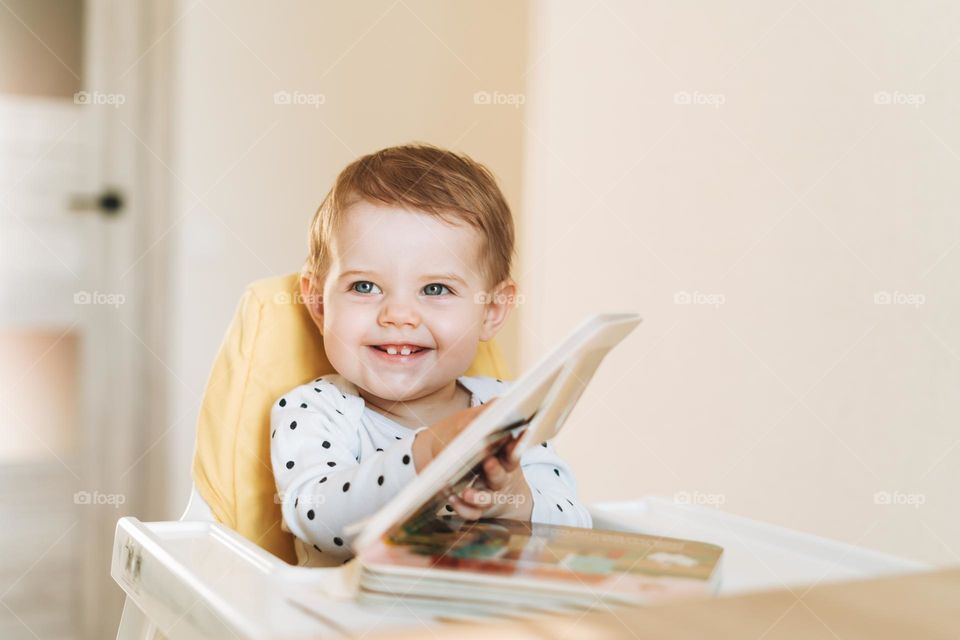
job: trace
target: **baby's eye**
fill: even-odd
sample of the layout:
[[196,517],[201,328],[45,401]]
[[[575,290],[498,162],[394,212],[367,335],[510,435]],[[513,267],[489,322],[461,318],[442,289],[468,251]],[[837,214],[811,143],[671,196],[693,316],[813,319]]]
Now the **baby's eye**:
[[434,296],[441,295],[445,292],[450,293],[449,288],[442,284],[438,283],[432,283],[427,285],[423,289],[424,293],[429,296]]
[[369,281],[359,281],[351,284],[351,290],[363,294],[369,294],[379,292],[379,287],[373,283]]

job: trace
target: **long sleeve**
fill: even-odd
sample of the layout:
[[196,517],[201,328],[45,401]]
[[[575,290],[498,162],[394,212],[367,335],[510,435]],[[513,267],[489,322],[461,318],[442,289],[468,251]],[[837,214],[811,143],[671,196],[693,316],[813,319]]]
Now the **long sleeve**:
[[521,468],[533,497],[533,507],[531,517],[532,523],[558,524],[586,528],[592,528],[592,518],[588,510],[578,500],[576,494],[576,482],[568,464],[561,459],[550,442],[545,442],[528,450],[520,457]]
[[[521,457],[520,466],[533,498],[531,517],[532,523],[557,524],[587,528],[592,528],[592,518],[589,512],[576,496],[576,482],[570,466],[559,457],[552,443],[548,441],[527,450]],[[486,377],[465,378],[480,404],[508,390],[512,383]]]
[[[343,532],[345,526],[371,515],[396,495],[416,474],[411,451],[414,435],[395,436],[393,441],[376,448],[369,442],[360,442],[366,437],[359,428],[359,415],[336,386],[319,378],[311,384],[296,388],[274,403],[271,413],[271,459],[285,526],[306,545],[323,555],[322,564],[335,564],[353,556]],[[361,455],[362,448],[370,451],[368,455]]]

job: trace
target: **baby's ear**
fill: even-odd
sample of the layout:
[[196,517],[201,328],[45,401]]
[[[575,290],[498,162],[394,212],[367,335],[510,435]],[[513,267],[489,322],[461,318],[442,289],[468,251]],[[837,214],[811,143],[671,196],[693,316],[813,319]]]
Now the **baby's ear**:
[[507,278],[492,288],[484,302],[485,306],[480,337],[480,341],[489,341],[500,331],[517,301],[517,287],[511,279]]
[[318,291],[313,288],[312,280],[309,274],[301,275],[300,283],[301,301],[306,306],[311,317],[321,334],[323,334],[323,311],[322,290]]

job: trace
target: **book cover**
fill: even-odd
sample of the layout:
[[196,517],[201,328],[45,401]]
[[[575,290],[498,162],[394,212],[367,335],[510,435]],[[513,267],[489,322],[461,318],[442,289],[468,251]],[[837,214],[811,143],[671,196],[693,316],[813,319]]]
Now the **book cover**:
[[408,525],[399,529],[365,554],[364,561],[373,567],[390,567],[391,572],[401,571],[411,576],[430,572],[434,579],[473,582],[500,581],[509,577],[515,588],[557,589],[630,602],[645,603],[671,598],[710,594],[716,587],[723,548],[708,543],[632,533],[494,519],[471,522],[447,515],[416,527]]

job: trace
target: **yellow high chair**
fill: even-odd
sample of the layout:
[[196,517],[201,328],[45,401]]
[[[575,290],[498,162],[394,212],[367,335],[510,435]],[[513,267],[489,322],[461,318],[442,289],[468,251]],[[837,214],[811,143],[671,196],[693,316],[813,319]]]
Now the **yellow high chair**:
[[[214,363],[200,408],[192,473],[194,485],[187,508],[180,521],[144,523],[132,516],[117,521],[110,574],[127,595],[117,640],[220,638],[262,639],[362,636],[406,628],[426,631],[440,622],[400,606],[373,611],[349,598],[349,569],[296,567],[292,535],[280,530],[281,512],[270,465],[269,408],[284,392],[331,370],[319,334],[300,299],[298,274],[256,281],[246,289]],[[589,505],[595,527],[705,540],[720,544],[728,551],[721,593],[728,594],[808,581],[860,577],[915,570],[918,564],[726,514],[721,511],[662,498],[638,496],[634,501]],[[467,375],[510,377],[493,342],[482,343]]]

